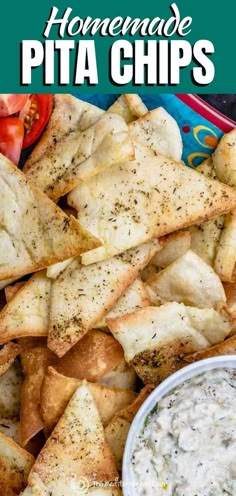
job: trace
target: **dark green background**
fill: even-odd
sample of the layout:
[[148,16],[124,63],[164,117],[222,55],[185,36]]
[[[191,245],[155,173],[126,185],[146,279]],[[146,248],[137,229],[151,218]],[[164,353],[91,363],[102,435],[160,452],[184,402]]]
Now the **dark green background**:
[[[33,84],[28,87],[20,87],[20,42],[24,39],[34,39],[43,40],[42,36],[52,5],[58,6],[61,14],[67,6],[74,8],[74,14],[83,18],[87,16],[105,18],[105,17],[126,16],[145,18],[159,16],[167,19],[171,15],[169,7],[171,1],[156,1],[144,0],[130,3],[128,0],[90,1],[81,2],[73,0],[35,1],[23,0],[17,3],[4,0],[1,4],[1,15],[0,44],[1,66],[0,88],[1,93],[26,92],[78,92],[103,93],[137,92],[141,90],[130,85],[118,87],[111,84],[108,75],[109,46],[119,37],[95,37],[99,80],[99,85],[90,87],[86,85],[80,86],[43,86],[42,79],[42,67],[33,70]],[[204,0],[191,1],[183,0],[176,0],[182,17],[189,15],[193,18],[191,34],[184,38],[192,43],[200,39],[208,39],[212,41],[215,47],[215,54],[211,56],[216,72],[214,81],[210,85],[204,86],[194,85],[191,80],[189,68],[181,70],[181,81],[179,86],[160,86],[142,87],[142,92],[151,93],[177,93],[236,93],[236,72],[235,68],[236,38],[235,32],[236,12],[236,0],[229,0],[225,2],[211,2]],[[56,39],[56,29],[51,31],[50,39]],[[80,37],[70,38],[79,41]]]

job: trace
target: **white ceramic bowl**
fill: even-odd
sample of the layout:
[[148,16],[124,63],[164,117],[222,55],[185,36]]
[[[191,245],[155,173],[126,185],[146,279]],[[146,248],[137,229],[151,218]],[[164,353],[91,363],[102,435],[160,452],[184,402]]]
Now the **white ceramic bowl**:
[[136,496],[134,475],[132,469],[131,459],[138,435],[143,427],[144,422],[147,416],[157,403],[172,390],[183,383],[185,381],[206,371],[218,368],[230,368],[236,369],[236,355],[230,355],[226,356],[222,356],[214,357],[196,362],[185,367],[170,376],[158,386],[154,390],[143,404],[134,419],[130,428],[126,443],[123,461],[122,475],[123,487],[123,492],[124,496]]

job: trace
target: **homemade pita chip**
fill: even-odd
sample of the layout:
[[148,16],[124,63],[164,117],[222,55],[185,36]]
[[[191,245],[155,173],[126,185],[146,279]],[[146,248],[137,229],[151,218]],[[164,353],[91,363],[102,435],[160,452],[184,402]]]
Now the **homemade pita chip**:
[[131,160],[135,157],[133,147],[126,123],[121,117],[115,114],[104,113],[98,121],[92,126],[86,130],[80,132],[76,130],[70,133],[65,139],[63,143],[56,143],[54,147],[47,155],[43,155],[26,173],[27,178],[36,186],[42,190],[52,199],[56,200],[70,191],[80,182],[86,180],[96,174],[101,170],[114,164],[127,160]]
[[195,253],[189,249],[184,255],[162,271],[158,273],[151,278],[146,283],[162,302],[174,301],[183,303],[186,305],[194,306],[200,308],[216,308],[225,303],[226,298],[223,286],[218,276],[211,267],[207,264]]
[[40,412],[40,399],[42,384],[49,365],[53,365],[56,361],[55,355],[46,347],[37,347],[21,353],[21,362],[24,374],[24,380],[21,391],[20,427],[20,436],[21,444],[23,447],[39,432],[45,427]]
[[215,151],[212,156],[213,160],[213,164],[215,169],[217,178],[221,181],[233,187],[236,187],[236,171],[235,167],[236,157],[236,130],[235,128],[231,131],[223,135]]
[[0,376],[2,376],[11,366],[14,362],[16,357],[18,356],[21,351],[21,346],[15,343],[9,342],[3,346],[0,350]]
[[221,311],[216,311],[212,308],[205,308],[203,309],[191,307],[186,307],[187,313],[193,327],[204,336],[213,345],[218,343],[222,341],[229,335],[231,330],[233,326],[233,321],[232,316],[228,315],[227,309],[221,309]]
[[107,324],[114,336],[123,346],[126,360],[133,365],[138,375],[145,384],[157,384],[183,365],[180,357],[186,353],[206,348],[210,345],[207,338],[196,329],[190,319],[186,307],[182,304],[174,302],[157,307],[147,307],[136,312],[116,319],[108,319]]
[[32,466],[34,462],[34,458],[28,452],[23,449],[11,439],[7,437],[0,433],[0,494],[3,496],[16,496],[26,487],[28,475]]
[[177,160],[181,160],[183,148],[182,140],[180,130],[178,125],[174,118],[163,108],[160,107],[148,112],[143,116],[133,122],[129,126],[129,130],[134,141],[146,146],[150,148],[155,153],[160,153],[165,156]]
[[216,345],[200,351],[184,356],[184,360],[191,363],[199,360],[216,356],[221,355],[235,355],[236,353],[236,336],[232,336],[234,337],[229,338],[222,342]]
[[113,370],[115,371],[116,367],[123,363],[124,357],[123,348],[113,336],[99,330],[91,330],[66,354],[61,358],[55,367],[58,372],[66,376],[82,380],[82,379],[86,379],[90,382],[97,382]]
[[93,125],[105,112],[101,109],[68,94],[54,94],[54,107],[49,121],[45,131],[39,141],[34,148],[31,154],[25,162],[23,170],[25,172],[45,155],[49,154],[57,143],[59,148],[61,144],[63,145],[65,139],[69,134],[75,130],[82,131]]
[[148,112],[148,110],[146,106],[141,99],[138,94],[123,94],[109,107],[108,111],[119,115],[123,117],[123,118],[127,124],[138,118],[142,116]]
[[16,293],[12,300],[5,306],[0,314],[0,343],[5,343],[12,339],[14,339],[26,336],[46,336],[48,332],[49,310],[50,302],[51,280],[46,277],[45,271],[41,271],[33,275]]
[[145,281],[161,270],[165,268],[174,262],[183,255],[184,255],[191,245],[191,235],[189,231],[178,231],[180,232],[173,233],[165,237],[164,245],[162,249],[153,257],[147,266],[142,272],[141,276],[143,281]]
[[180,163],[158,154],[154,155],[148,148],[135,143],[136,160],[112,166],[112,182],[109,170],[105,170],[73,190],[68,196],[68,203],[77,210],[80,223],[102,242],[103,246],[82,255],[82,264],[88,264],[109,257],[154,238],[162,236],[174,231],[232,210],[235,206],[236,200],[236,192],[220,182],[208,179]]
[[55,263],[69,258],[99,245],[98,241],[82,228],[79,225],[74,217],[69,217],[43,193],[28,182],[24,174],[4,156],[0,154],[0,187],[2,207],[0,214],[0,244],[1,248],[0,263],[0,279],[15,278],[46,267]]
[[157,240],[150,242],[117,256],[89,266],[82,266],[79,259],[75,259],[52,284],[51,294],[48,345],[51,350],[61,357],[74,345],[81,339],[86,332],[90,329],[106,315],[126,290],[138,276],[140,271],[144,268],[152,257],[160,248],[160,244]]
[[233,282],[235,278],[234,269],[235,271],[236,255],[236,209],[225,216],[224,228],[222,230],[218,246],[216,251],[216,255],[214,264],[214,268],[217,273],[222,281]]
[[132,422],[136,414],[143,403],[147,398],[152,391],[154,387],[149,385],[144,387],[139,394],[132,404],[118,412],[111,421],[105,429],[106,438],[114,456],[116,465],[118,471],[121,471],[122,466],[122,462],[125,444],[129,429]]
[[106,318],[118,317],[125,314],[134,312],[134,311],[149,305],[151,304],[150,299],[148,295],[146,287],[140,279],[136,279],[134,282],[120,298],[112,309],[101,321],[94,325],[94,328],[102,328],[106,327]]
[[65,411],[39,455],[30,473],[28,482],[29,488],[41,482],[52,496],[58,496],[64,494],[77,495],[80,488],[81,476],[87,481],[88,487],[99,482],[114,481],[118,476],[113,457],[109,447],[105,439],[104,431],[98,411],[92,395],[87,385],[82,383],[75,393],[67,406]]
[[21,368],[16,360],[14,364],[7,370],[5,374],[0,377],[0,418],[13,419],[17,418],[19,416],[20,408],[20,398],[22,382],[23,381]]
[[[60,374],[53,368],[49,367],[43,382],[41,393],[41,413],[47,435],[51,433],[64,411],[69,401],[82,382],[77,379],[66,377]],[[132,391],[114,388],[99,384],[87,383],[98,409],[103,425],[106,426],[116,413],[123,408],[131,403],[137,395]]]
[[[128,365],[126,361],[122,360],[119,364],[110,371],[105,374],[98,382],[112,387],[117,387],[134,391],[136,390],[137,382],[137,376],[135,371],[132,366]],[[123,347],[122,350],[123,353]]]

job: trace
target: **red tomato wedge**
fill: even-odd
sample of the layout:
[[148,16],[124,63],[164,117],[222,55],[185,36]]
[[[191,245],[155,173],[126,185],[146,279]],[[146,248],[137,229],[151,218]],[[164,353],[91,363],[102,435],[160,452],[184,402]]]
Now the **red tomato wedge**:
[[53,105],[53,94],[33,94],[29,96],[29,97],[25,105],[20,113],[20,117],[24,123],[25,133],[23,144],[23,149],[24,149],[30,146],[38,139],[48,122],[52,111]]
[[4,117],[10,115],[12,115],[20,111],[26,103],[28,96],[27,94],[0,94],[0,117]]
[[0,152],[12,161],[16,165],[18,165],[22,148],[23,141],[24,135],[24,126],[22,122],[19,118],[15,117],[6,117],[1,119],[0,120]]

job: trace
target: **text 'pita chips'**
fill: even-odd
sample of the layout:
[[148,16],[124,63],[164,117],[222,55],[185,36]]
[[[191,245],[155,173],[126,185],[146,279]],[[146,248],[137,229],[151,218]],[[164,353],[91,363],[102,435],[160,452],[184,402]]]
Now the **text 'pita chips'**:
[[88,264],[116,254],[156,237],[159,237],[192,224],[229,211],[235,207],[236,201],[236,192],[218,181],[210,180],[179,162],[174,161],[159,154],[155,155],[146,147],[135,143],[136,160],[116,165],[112,169],[112,182],[109,170],[103,171],[71,192],[68,197],[69,204],[78,210],[78,218],[81,224],[100,240],[105,245],[82,255],[82,263]]
[[204,262],[199,256],[189,249],[184,255],[162,271],[158,273],[146,282],[147,286],[157,295],[161,302],[175,301],[200,308],[216,308],[226,302],[226,298],[223,286],[218,276],[209,265]]
[[133,283],[121,297],[107,315],[99,323],[95,324],[94,328],[106,327],[106,318],[111,318],[118,317],[125,314],[134,312],[135,311],[146,306],[150,306],[151,302],[145,285],[140,279],[136,279]]
[[114,456],[117,469],[120,471],[122,467],[122,462],[124,449],[128,433],[131,423],[139,409],[143,403],[149,395],[154,388],[151,386],[145,386],[131,405],[128,406],[116,414],[105,429],[106,438]]
[[154,254],[160,249],[161,245],[157,240],[150,242],[117,256],[89,266],[82,266],[79,259],[75,259],[52,284],[51,295],[48,346],[53,351],[59,356],[63,356],[68,350],[82,338],[84,334],[103,318],[137,277],[139,273],[146,265]]
[[42,136],[34,148],[31,154],[24,165],[24,173],[33,165],[44,156],[49,153],[51,149],[55,147],[55,143],[61,144],[64,140],[72,131],[77,130],[82,131],[93,125],[104,113],[102,109],[74,97],[68,94],[54,94],[53,110],[49,121],[47,127]]
[[114,164],[127,160],[132,160],[134,156],[133,146],[129,135],[127,126],[123,119],[118,115],[105,113],[101,117],[95,124],[86,130],[79,132],[77,129],[66,136],[63,142],[57,142],[50,152],[42,156],[26,173],[27,178],[34,184],[48,195],[51,199],[56,200],[70,191],[80,182],[86,180],[96,174],[101,170]]
[[112,454],[106,441],[103,427],[92,395],[86,384],[82,384],[77,390],[72,398],[50,437],[43,448],[36,461],[30,473],[28,487],[34,486],[38,479],[53,496],[61,496],[65,494],[72,496],[77,496],[80,485],[81,476],[88,480],[88,487],[93,485],[93,483],[98,482],[114,481],[118,476]]
[[13,298],[4,308],[0,314],[0,343],[5,343],[12,339],[20,338],[26,336],[47,336],[48,332],[49,309],[50,301],[51,280],[46,277],[45,271],[42,271],[35,274],[18,290]]
[[105,333],[100,330],[91,330],[67,353],[61,358],[55,367],[57,371],[66,376],[73,377],[80,380],[85,379],[91,382],[96,382],[100,380],[109,373],[114,370],[119,365],[123,363],[124,355],[122,347],[114,337]]
[[7,437],[0,433],[0,492],[1,496],[15,496],[19,494],[26,487],[28,475],[33,464],[34,460],[32,456],[28,452],[23,449],[11,439]]
[[26,446],[29,441],[39,432],[44,428],[43,421],[40,414],[40,399],[42,384],[49,365],[53,365],[56,361],[55,355],[46,347],[37,347],[21,353],[21,361],[24,374],[24,380],[21,391],[20,429],[21,446]]
[[[47,434],[50,434],[63,413],[69,401],[81,383],[78,379],[70,378],[58,373],[55,369],[49,367],[42,386],[41,395],[41,412]],[[103,425],[106,426],[116,413],[123,408],[131,403],[135,399],[136,395],[133,391],[119,389],[99,384],[87,383],[98,409]]]
[[123,117],[123,118],[127,124],[138,118],[142,116],[148,112],[148,110],[146,106],[141,99],[138,94],[123,94],[109,107],[108,111],[115,113]]
[[129,125],[129,129],[134,141],[139,142],[143,145],[147,146],[156,153],[160,153],[165,156],[177,160],[181,160],[183,148],[182,140],[180,130],[178,125],[174,118],[163,108],[160,107],[149,112]]
[[137,373],[145,384],[151,383],[156,384],[182,366],[180,358],[183,354],[209,347],[209,342],[206,337],[194,328],[193,321],[190,320],[186,307],[182,304],[174,302],[157,307],[147,307],[136,312],[116,319],[111,319],[107,320],[108,326],[116,339],[120,342],[124,349],[126,360],[133,365]]
[[16,278],[79,254],[93,247],[99,246],[99,242],[87,233],[77,222],[73,217],[69,217],[43,193],[28,182],[24,174],[11,163],[7,158],[0,154],[0,190],[2,206],[0,213],[0,245],[1,249],[0,258],[0,280],[10,278]]
[[174,262],[183,255],[184,255],[191,245],[191,235],[189,231],[180,231],[169,235],[165,237],[165,242],[163,248],[152,258],[147,266],[144,270],[141,275],[143,281],[145,281],[161,270],[165,268]]

